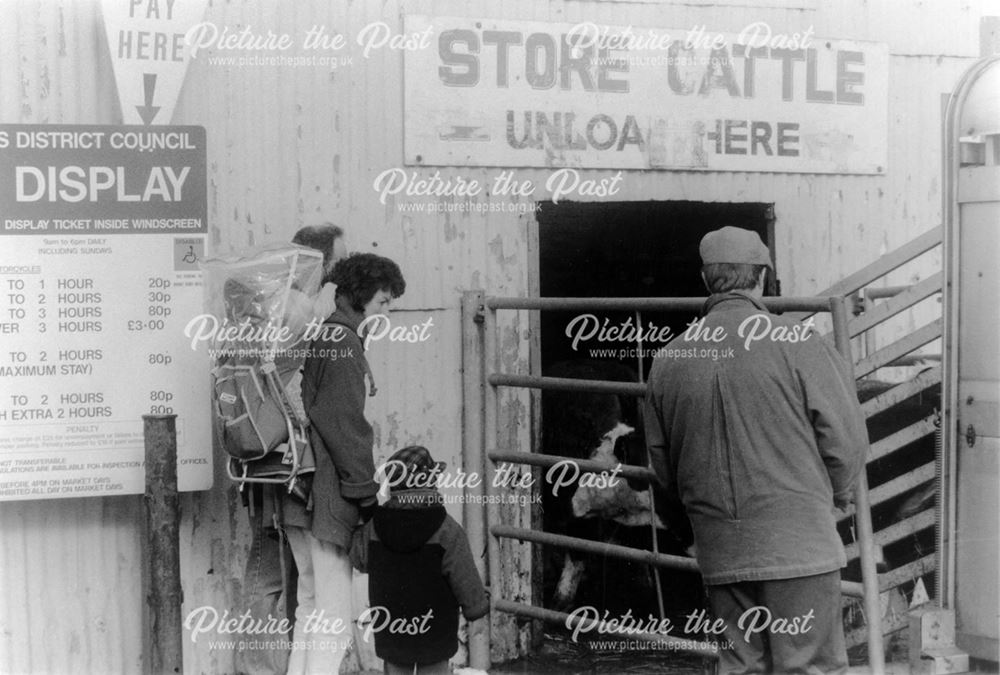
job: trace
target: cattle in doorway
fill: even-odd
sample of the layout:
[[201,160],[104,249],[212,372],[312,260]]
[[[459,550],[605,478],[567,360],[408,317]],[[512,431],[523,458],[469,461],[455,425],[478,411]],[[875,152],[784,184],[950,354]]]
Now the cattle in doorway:
[[[549,470],[541,484],[545,531],[650,550],[656,535],[658,548],[662,553],[683,554],[683,547],[673,534],[665,529],[657,512],[663,499],[660,490],[644,481],[622,479],[587,485],[566,485],[561,470]],[[607,466],[609,477],[618,463],[646,467],[648,462],[642,427],[640,399],[632,396],[580,392],[544,391],[542,409],[543,453],[574,459],[589,459]],[[653,571],[645,564],[547,546],[545,562],[546,600],[548,606],[564,611],[583,604],[616,611],[657,611]],[[546,376],[563,378],[637,382],[633,369],[614,361],[581,360],[562,362],[544,371]],[[696,576],[686,572],[681,597],[667,598],[668,604],[700,602],[700,589],[692,596],[690,588],[699,589]],[[677,572],[663,569],[660,577],[665,581]],[[664,583],[665,595],[672,595],[675,584]],[[650,489],[657,509],[651,508]]]
[[624,480],[616,477],[615,472],[621,461],[615,454],[615,449],[619,441],[634,434],[635,429],[619,421],[612,429],[603,435],[599,444],[587,458],[606,467],[608,479],[601,478],[590,484],[582,484],[575,488],[571,502],[573,516],[577,518],[595,517],[634,527],[651,525],[660,529],[666,529],[652,505],[649,486],[642,490],[635,489]]

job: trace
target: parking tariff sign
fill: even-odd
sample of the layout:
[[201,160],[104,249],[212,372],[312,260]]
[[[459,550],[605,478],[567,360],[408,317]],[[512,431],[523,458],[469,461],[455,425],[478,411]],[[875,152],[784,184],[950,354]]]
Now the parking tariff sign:
[[202,312],[202,276],[197,263],[204,257],[207,226],[205,130],[194,126],[120,126],[0,125],[0,392],[0,501],[141,493],[144,489],[143,414],[176,413],[179,489],[198,490],[211,487],[212,475],[207,356],[183,336],[185,323]]

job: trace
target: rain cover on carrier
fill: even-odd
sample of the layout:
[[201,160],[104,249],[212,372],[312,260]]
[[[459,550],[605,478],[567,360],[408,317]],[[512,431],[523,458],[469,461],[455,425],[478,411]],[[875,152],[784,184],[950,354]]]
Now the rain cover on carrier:
[[285,483],[291,493],[306,498],[305,484],[299,479],[315,470],[304,421],[293,407],[286,388],[305,360],[307,343],[304,337],[311,322],[325,318],[312,316],[312,308],[322,275],[322,253],[309,248],[290,244],[254,250],[238,257],[208,259],[202,265],[209,322],[201,327],[205,337],[211,340],[214,421],[220,447],[227,453],[230,478],[242,482]]

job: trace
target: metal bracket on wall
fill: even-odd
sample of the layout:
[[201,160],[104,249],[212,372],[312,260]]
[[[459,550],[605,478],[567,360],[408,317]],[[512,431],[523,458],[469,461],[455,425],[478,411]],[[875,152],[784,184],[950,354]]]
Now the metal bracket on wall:
[[971,423],[967,428],[965,432],[965,439],[968,447],[973,447],[975,444],[977,436],[975,428]]

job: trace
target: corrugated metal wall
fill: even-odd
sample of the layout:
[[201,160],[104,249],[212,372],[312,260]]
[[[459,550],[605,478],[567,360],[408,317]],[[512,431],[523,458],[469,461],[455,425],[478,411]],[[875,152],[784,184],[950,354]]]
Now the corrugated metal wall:
[[[117,673],[136,672],[140,666],[141,635],[139,514],[141,510],[140,496],[8,503],[0,504],[0,673]],[[0,118],[5,123],[114,123],[120,119],[99,9],[97,3],[7,2],[0,4]],[[0,395],[7,394],[9,385],[0,385]]]
[[[370,184],[379,171],[402,165],[402,54],[382,49],[366,59],[352,47],[353,64],[342,68],[249,66],[213,64],[205,51],[192,63],[172,122],[203,125],[208,129],[210,241],[219,253],[288,238],[300,225],[329,220],[346,227],[351,249],[376,251],[399,261],[409,284],[393,321],[417,323],[433,318],[432,340],[424,344],[373,348],[371,359],[381,392],[370,406],[380,457],[417,440],[454,466],[459,462],[461,405],[459,305],[461,289],[482,288],[497,294],[523,294],[528,287],[530,216],[399,213],[394,199],[382,206]],[[753,21],[766,21],[776,30],[800,30],[811,23],[817,35],[890,43],[889,162],[885,177],[629,171],[618,199],[641,199],[775,202],[778,261],[786,294],[812,293],[940,221],[940,93],[948,92],[976,52],[978,17],[970,2],[908,3],[822,0],[802,3],[806,10],[684,4],[516,0],[427,0],[404,3],[408,13],[659,27],[709,26],[711,30],[736,32]],[[108,673],[136,671],[140,665],[141,547],[138,532],[139,497],[0,503],[0,672]],[[118,123],[120,118],[98,2],[2,1],[0,5],[0,123]],[[239,605],[247,542],[245,518],[235,491],[217,466],[215,490],[183,498],[182,555],[186,610],[206,604],[223,609]],[[362,26],[381,19],[400,31],[404,2],[292,2],[211,1],[205,18],[217,25],[299,35],[317,24],[353,37]],[[186,641],[185,671],[217,674],[231,670],[232,654]],[[527,319],[515,314],[506,323],[503,342],[506,367],[527,370]],[[528,435],[527,399],[508,392],[509,438],[525,445]],[[444,169],[441,174],[491,178],[493,169]],[[542,171],[519,170],[519,177],[545,183]]]

